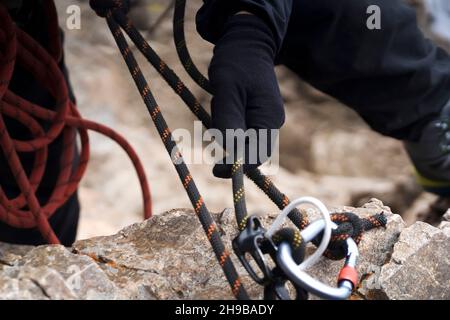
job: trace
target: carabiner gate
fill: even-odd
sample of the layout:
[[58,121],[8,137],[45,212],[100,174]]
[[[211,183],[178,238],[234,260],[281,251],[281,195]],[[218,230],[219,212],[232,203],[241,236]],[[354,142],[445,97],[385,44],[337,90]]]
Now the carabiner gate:
[[[339,300],[343,300],[348,298],[357,285],[358,277],[356,269],[356,264],[359,254],[358,248],[355,242],[352,238],[346,239],[347,253],[344,265],[338,277],[338,287],[331,287],[313,278],[296,264],[292,257],[292,251],[290,245],[285,242],[279,244],[277,252],[277,264],[283,271],[287,277],[294,283],[309,292],[319,297],[326,299]],[[301,233],[305,241],[310,241],[321,231],[318,224],[321,220],[320,219],[315,227],[313,223]],[[308,229],[314,226],[314,228],[309,230]],[[336,228],[337,226],[333,223]]]

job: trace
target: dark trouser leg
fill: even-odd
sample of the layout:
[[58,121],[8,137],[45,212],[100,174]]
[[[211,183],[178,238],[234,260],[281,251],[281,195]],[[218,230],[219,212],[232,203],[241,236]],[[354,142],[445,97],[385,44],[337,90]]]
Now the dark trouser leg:
[[[415,11],[401,0],[341,0],[337,1],[321,0],[296,0],[287,36],[278,61],[293,70],[301,77],[320,90],[329,94],[357,111],[373,129],[383,134],[405,140],[417,140],[420,135],[420,124],[425,124],[438,115],[450,96],[450,59],[447,53],[424,38],[417,25]],[[369,30],[365,24],[369,16],[366,12],[369,5],[378,5],[381,10],[381,30]]]
[[[55,232],[61,243],[66,246],[71,246],[75,240],[78,226],[79,211],[80,209],[77,194],[74,194],[63,206],[58,209],[50,219],[50,224]],[[31,74],[19,67],[15,71],[11,82],[9,88],[23,98],[42,106],[51,108],[54,104],[53,99],[47,91],[39,85]],[[56,184],[60,170],[61,155],[63,151],[63,138],[60,136],[49,146],[46,170],[37,193],[37,197],[42,205],[46,204]],[[23,244],[38,245],[45,244],[38,230],[34,229],[19,229],[13,228],[0,221],[0,241],[5,242]],[[16,184],[15,179],[2,152],[0,152],[0,185],[11,200],[19,194],[19,190]],[[32,139],[26,127],[8,118],[5,118],[8,130],[13,138],[26,141]],[[27,174],[32,170],[34,163],[34,153],[19,153],[22,164]],[[75,101],[68,74],[63,57],[59,65],[67,81],[70,98]],[[75,151],[74,168],[78,162],[78,151]],[[43,129],[48,130],[48,123],[42,122]]]
[[[76,192],[62,207],[58,209],[50,219],[50,224],[55,232],[61,243],[66,246],[71,246],[76,238],[79,214],[79,204]],[[14,228],[0,221],[0,241],[10,243],[34,245],[41,245],[46,243],[37,229],[20,229]]]
[[[442,108],[448,103],[450,95],[450,56],[423,36],[417,25],[415,11],[401,0],[341,0],[337,1],[321,0],[296,0],[294,4],[294,10],[285,42],[278,61],[293,70],[301,77],[320,90],[329,94],[354,109],[375,130],[383,134],[406,141],[407,151],[419,174],[419,183],[429,191],[442,195],[450,195],[450,108]],[[381,10],[381,30],[370,30],[366,25],[368,16],[367,9],[370,5],[377,5]]]

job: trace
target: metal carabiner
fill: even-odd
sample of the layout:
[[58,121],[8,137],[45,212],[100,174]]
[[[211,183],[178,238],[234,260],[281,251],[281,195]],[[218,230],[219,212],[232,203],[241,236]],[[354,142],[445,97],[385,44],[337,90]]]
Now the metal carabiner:
[[[338,287],[331,287],[318,280],[313,278],[299,267],[292,258],[292,251],[290,246],[287,242],[279,243],[277,253],[277,264],[283,271],[289,280],[313,294],[324,299],[343,300],[348,298],[351,294],[353,290],[357,285],[358,277],[356,269],[356,265],[359,254],[358,247],[352,238],[346,239],[347,249],[347,253],[344,265],[338,277]],[[305,242],[309,242],[317,236],[323,230],[324,224],[323,220],[318,220],[301,232],[301,234]],[[336,224],[332,223],[334,228],[338,228]]]
[[[275,251],[272,244],[265,239],[264,235],[266,231],[257,216],[249,216],[247,220],[246,226],[232,242],[233,249],[242,264],[254,281],[261,285],[265,285],[272,281],[272,272],[265,258],[265,254],[272,254],[273,259],[275,259]],[[251,265],[248,259],[248,254],[252,257],[258,268],[259,272]],[[263,274],[259,277],[258,273]]]

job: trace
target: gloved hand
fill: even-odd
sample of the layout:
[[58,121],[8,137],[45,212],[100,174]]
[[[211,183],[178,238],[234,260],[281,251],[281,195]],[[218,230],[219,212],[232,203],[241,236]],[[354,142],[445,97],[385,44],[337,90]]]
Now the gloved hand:
[[[271,29],[263,20],[256,16],[249,14],[238,14],[229,18],[224,28],[223,35],[216,44],[212,61],[209,70],[209,78],[214,94],[212,101],[212,126],[221,131],[225,138],[226,129],[278,129],[282,126],[285,117],[283,103],[274,70],[274,60],[277,50]],[[268,160],[271,154],[271,142],[272,132],[268,130],[266,143],[260,143],[268,150],[263,152],[267,157],[259,156],[251,163],[250,153],[259,152],[259,140],[264,138],[264,135],[258,135],[258,145],[246,143],[244,171],[252,170],[262,163]],[[231,165],[233,161],[231,157],[226,163],[214,165],[213,173],[216,177],[227,178],[231,177]],[[230,150],[231,146],[224,141],[225,147]]]

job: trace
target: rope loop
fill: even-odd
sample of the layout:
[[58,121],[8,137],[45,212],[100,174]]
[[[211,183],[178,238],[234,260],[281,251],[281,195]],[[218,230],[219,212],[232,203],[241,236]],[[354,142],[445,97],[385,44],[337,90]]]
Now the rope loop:
[[[76,191],[86,170],[90,152],[88,130],[93,130],[114,140],[128,155],[135,168],[141,184],[145,218],[151,218],[151,195],[144,169],[134,149],[123,137],[113,130],[100,124],[82,118],[75,105],[69,98],[68,84],[58,64],[60,57],[61,40],[57,23],[57,15],[53,1],[44,1],[50,25],[48,35],[50,44],[47,49],[29,35],[15,25],[6,8],[0,2],[0,154],[6,165],[11,178],[7,178],[2,174],[1,178],[13,180],[20,192],[12,198],[0,184],[0,221],[16,228],[28,229],[37,228],[45,242],[55,244],[59,241],[48,220]],[[52,97],[55,102],[53,106],[41,106],[30,101],[10,90],[11,79],[16,65],[20,67],[31,75]],[[48,199],[43,200],[38,191],[44,178],[44,174],[49,165],[49,149],[60,140],[62,147],[59,155],[59,169],[56,175],[56,180]],[[29,130],[30,138],[23,140],[16,139],[11,134],[9,124],[13,120]],[[31,168],[24,167],[21,156],[24,153],[34,154],[34,161]],[[76,162],[76,133],[80,139],[80,154]]]
[[[347,250],[346,245],[347,238],[352,238],[357,245],[361,240],[364,232],[374,228],[387,226],[387,219],[383,213],[377,214],[363,219],[351,212],[344,212],[342,213],[335,213],[331,215],[331,219],[338,227],[332,231],[332,236],[327,250],[324,255],[329,258],[335,260],[339,260],[345,258]],[[314,243],[318,242],[320,239],[315,239]]]

